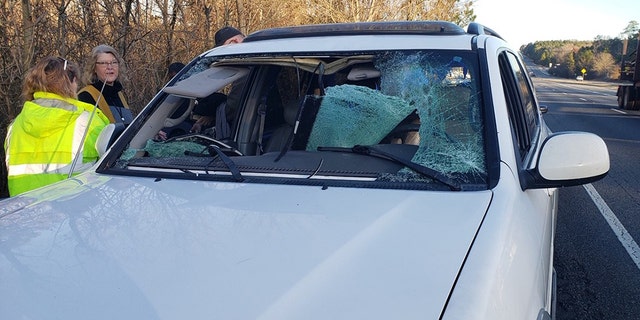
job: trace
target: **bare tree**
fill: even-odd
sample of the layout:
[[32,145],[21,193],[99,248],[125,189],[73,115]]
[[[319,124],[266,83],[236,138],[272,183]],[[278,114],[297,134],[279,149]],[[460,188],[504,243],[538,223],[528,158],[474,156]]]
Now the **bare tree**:
[[594,72],[600,76],[605,77],[611,79],[615,79],[619,77],[620,70],[614,58],[610,53],[606,52],[599,52],[594,55],[592,67]]
[[57,15],[57,33],[58,51],[61,56],[67,56],[68,50],[66,41],[68,32],[67,27],[68,20],[67,9],[68,5],[72,2],[65,0],[59,0],[61,1],[52,0],[56,9]]
[[32,15],[32,9],[31,4],[29,0],[21,0],[22,8],[22,48],[20,56],[19,61],[22,66],[21,70],[27,70],[30,65],[32,64],[34,48],[34,36],[35,22]]
[[307,2],[308,9],[304,11],[310,23],[328,23],[385,20],[445,20],[460,24],[469,23],[474,17],[471,8],[473,0],[407,0],[391,1],[369,0],[317,0]]

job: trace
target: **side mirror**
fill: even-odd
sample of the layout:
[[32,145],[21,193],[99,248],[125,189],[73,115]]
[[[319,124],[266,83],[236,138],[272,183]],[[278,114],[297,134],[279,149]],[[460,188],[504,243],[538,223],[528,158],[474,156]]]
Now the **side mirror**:
[[543,105],[540,105],[539,108],[540,112],[543,114],[547,113],[548,111],[548,107]]
[[525,189],[546,188],[574,186],[589,183],[602,179],[608,172],[610,168],[610,162],[608,149],[603,139],[595,134],[584,132],[560,132],[551,135],[544,141],[539,154],[536,167],[527,171],[529,179],[525,182]]

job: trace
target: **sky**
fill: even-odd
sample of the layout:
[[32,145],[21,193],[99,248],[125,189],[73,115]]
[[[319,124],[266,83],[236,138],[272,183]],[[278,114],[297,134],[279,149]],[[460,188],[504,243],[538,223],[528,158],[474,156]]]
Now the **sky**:
[[617,37],[626,27],[630,21],[634,20],[640,23],[640,0],[474,0],[473,8],[476,15],[476,21],[492,29],[517,48],[532,42],[548,40],[592,40],[598,36]]

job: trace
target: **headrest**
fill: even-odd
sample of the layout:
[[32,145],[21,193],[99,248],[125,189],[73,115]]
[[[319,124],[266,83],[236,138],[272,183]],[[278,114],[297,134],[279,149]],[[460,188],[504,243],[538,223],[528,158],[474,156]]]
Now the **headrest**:
[[298,111],[299,103],[296,99],[294,99],[283,105],[283,113],[284,119],[286,123],[292,126],[294,126]]

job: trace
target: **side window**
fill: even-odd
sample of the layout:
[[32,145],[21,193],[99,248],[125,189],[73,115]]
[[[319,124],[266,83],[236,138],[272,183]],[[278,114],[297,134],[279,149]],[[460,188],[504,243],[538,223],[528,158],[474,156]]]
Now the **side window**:
[[513,53],[504,51],[500,56],[499,60],[503,85],[505,89],[505,96],[508,106],[510,120],[520,156],[520,160],[524,160],[528,154],[538,133],[539,127],[539,120],[533,92],[525,76],[526,71],[519,62],[518,58]]

